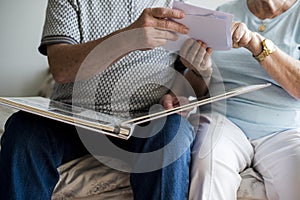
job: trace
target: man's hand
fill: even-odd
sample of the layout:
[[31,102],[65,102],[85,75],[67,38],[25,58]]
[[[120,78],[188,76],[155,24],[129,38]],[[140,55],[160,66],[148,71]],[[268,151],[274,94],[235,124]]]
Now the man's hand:
[[[165,109],[170,109],[178,107],[184,105],[188,104],[189,102],[188,98],[187,98],[183,96],[176,97],[170,94],[166,94],[161,98],[160,103]],[[192,109],[187,109],[189,110],[180,111],[178,114],[182,115],[184,117],[188,117],[189,113]]]
[[183,11],[176,10],[168,8],[147,8],[142,13],[140,17],[133,23],[127,27],[113,32],[110,34],[100,38],[84,43],[74,45],[58,44],[48,45],[47,49],[49,64],[54,78],[57,82],[64,83],[73,82],[75,79],[80,80],[85,80],[90,78],[106,69],[124,56],[133,51],[138,50],[147,50],[164,45],[169,40],[176,40],[178,37],[176,33],[186,34],[189,30],[183,25],[169,19],[171,18],[182,19],[184,15]]
[[170,18],[181,19],[185,17],[183,11],[167,8],[146,8],[137,20],[127,28],[131,33],[127,39],[133,39],[137,48],[143,50],[152,49],[156,47],[162,46],[169,40],[177,40],[178,37],[176,33],[187,34],[188,28],[181,24],[174,21],[170,20]]
[[211,75],[212,71],[212,62],[210,56],[212,52],[212,48],[207,48],[206,44],[200,41],[197,41],[191,38],[185,42],[185,43],[181,49],[179,54],[181,57],[181,62],[188,68],[198,75],[200,75],[204,77],[208,77]]

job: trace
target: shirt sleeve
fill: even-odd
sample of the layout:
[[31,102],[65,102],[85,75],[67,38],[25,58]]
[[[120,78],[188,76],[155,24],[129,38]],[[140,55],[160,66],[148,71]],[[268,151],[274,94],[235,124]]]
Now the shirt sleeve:
[[81,33],[80,35],[79,17],[78,12],[79,14],[78,6],[76,5],[76,1],[68,0],[49,0],[47,6],[45,24],[44,22],[43,32],[42,36],[41,43],[38,49],[41,54],[47,55],[47,45],[63,43],[68,44],[76,44],[80,43]]

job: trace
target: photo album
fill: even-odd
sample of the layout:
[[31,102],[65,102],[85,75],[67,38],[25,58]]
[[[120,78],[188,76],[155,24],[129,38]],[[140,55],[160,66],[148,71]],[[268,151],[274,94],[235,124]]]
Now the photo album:
[[266,84],[261,84],[245,86],[214,96],[209,97],[201,100],[196,100],[181,106],[166,110],[162,110],[136,118],[125,119],[83,108],[51,100],[49,98],[39,97],[0,97],[0,106],[7,106],[15,109],[20,110],[63,122],[104,134],[124,139],[128,139],[132,134],[136,125],[167,116],[176,113],[218,101],[264,88],[272,85],[268,83]]

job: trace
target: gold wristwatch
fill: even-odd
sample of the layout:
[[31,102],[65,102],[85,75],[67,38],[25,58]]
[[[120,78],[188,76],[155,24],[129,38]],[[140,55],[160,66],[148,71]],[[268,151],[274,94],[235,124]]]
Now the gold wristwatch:
[[260,54],[256,56],[254,56],[256,60],[257,59],[260,62],[262,62],[265,58],[271,54],[276,50],[276,46],[272,41],[268,39],[264,39],[261,44],[262,44],[262,48],[263,48],[262,52]]

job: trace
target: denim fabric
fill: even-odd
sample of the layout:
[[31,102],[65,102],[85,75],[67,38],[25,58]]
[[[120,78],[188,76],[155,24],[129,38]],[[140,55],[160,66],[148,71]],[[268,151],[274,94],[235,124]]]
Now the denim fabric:
[[0,166],[0,200],[19,200],[24,199],[29,200],[43,200],[50,199],[54,188],[59,179],[59,175],[56,168],[63,163],[84,155],[88,153],[82,144],[78,136],[74,127],[38,116],[23,112],[19,112],[12,115],[7,122],[5,126],[5,131],[1,139]]
[[[50,199],[54,188],[59,178],[57,167],[66,162],[89,153],[78,136],[76,128],[72,126],[20,111],[11,116],[6,124],[5,131],[1,140],[0,165],[0,200],[40,199],[45,200]],[[112,139],[125,148],[129,148],[132,152],[150,152],[161,148],[170,143],[177,133],[181,133],[181,137],[176,144],[176,148],[172,148],[172,152],[168,151],[162,151],[163,157],[159,162],[164,163],[164,159],[177,153],[175,151],[181,151],[179,159],[169,165],[155,171],[142,173],[131,173],[131,183],[134,193],[134,197],[138,200],[143,199],[159,200],[157,199],[178,200],[187,199],[188,194],[189,180],[190,147],[193,141],[194,137],[193,129],[187,121],[178,115],[170,115],[167,120],[161,131],[149,138],[141,138],[133,137],[127,141]],[[183,152],[180,146],[185,146]]]
[[[131,145],[131,146],[135,152],[151,152],[163,148],[162,155],[158,155],[156,159],[149,162],[157,162],[162,165],[172,156],[180,157],[170,164],[162,168],[151,172],[143,173],[132,173],[130,179],[135,199],[138,200],[142,199],[161,200],[181,200],[188,199],[190,163],[191,157],[191,148],[194,138],[194,134],[192,126],[183,118],[179,115],[174,115],[168,116],[167,120],[162,130],[157,134],[147,139],[135,139],[135,145]],[[176,135],[178,137],[176,142],[172,144],[172,147],[166,149],[166,145],[175,140]],[[145,162],[149,165],[150,163],[141,159],[141,162]],[[138,163],[140,158],[137,156],[136,163]]]

